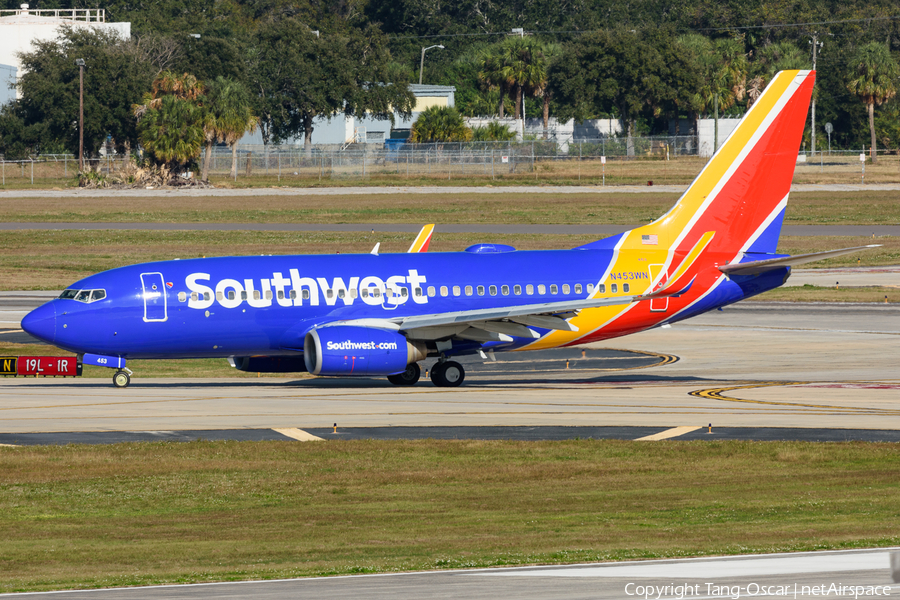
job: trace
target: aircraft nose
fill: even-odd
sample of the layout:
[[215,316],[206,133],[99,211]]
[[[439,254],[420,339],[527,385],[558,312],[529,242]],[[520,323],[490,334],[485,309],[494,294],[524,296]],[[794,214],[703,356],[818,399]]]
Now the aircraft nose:
[[53,302],[48,302],[27,314],[22,320],[21,324],[24,331],[33,336],[41,340],[50,343],[54,343],[56,336],[56,308]]

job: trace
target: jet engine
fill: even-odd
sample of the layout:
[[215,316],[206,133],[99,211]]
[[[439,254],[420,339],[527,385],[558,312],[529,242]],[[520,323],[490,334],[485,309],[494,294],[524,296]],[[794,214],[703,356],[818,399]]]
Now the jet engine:
[[404,372],[409,364],[427,358],[427,349],[423,343],[411,342],[403,335],[393,330],[346,325],[336,325],[311,330],[306,334],[304,344],[304,360],[308,371],[314,375],[367,376],[391,375]]

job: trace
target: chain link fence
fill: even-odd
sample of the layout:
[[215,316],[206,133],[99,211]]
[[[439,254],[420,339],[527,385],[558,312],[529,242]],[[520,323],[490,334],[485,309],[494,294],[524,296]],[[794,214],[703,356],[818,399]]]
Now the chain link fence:
[[[605,181],[607,176],[629,170],[634,183],[655,177],[661,182],[668,180],[661,173],[669,172],[671,179],[688,183],[708,159],[698,156],[696,138],[692,136],[660,136],[566,141],[537,139],[524,141],[415,144],[393,139],[381,144],[313,145],[307,149],[301,146],[239,146],[236,155],[236,170],[232,170],[232,151],[220,146],[212,152],[209,177],[213,180],[257,181],[261,183],[288,181],[373,178],[446,179],[462,178],[495,179],[513,176],[576,178],[589,177]],[[4,186],[71,185],[78,172],[78,160],[72,155],[39,155],[30,159],[11,161],[0,159],[0,182]],[[800,152],[796,173],[845,173],[848,181],[866,181],[864,172],[869,162],[870,175],[875,170],[865,152],[866,162],[860,161],[861,150],[834,150],[812,153]],[[102,175],[115,174],[123,169],[129,157],[122,155],[105,155],[90,161],[91,167]],[[896,151],[880,150],[878,166],[882,182],[887,171],[889,180],[900,181],[900,169],[893,169],[895,176],[890,180],[891,164],[898,165],[900,157]],[[613,183],[628,183],[620,179]]]

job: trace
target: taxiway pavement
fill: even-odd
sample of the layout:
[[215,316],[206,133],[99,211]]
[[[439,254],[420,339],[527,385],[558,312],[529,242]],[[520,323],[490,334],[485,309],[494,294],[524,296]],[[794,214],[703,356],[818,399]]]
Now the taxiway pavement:
[[629,426],[667,428],[709,426],[716,428],[791,428],[900,431],[900,305],[743,303],[681,323],[588,347],[583,361],[580,348],[564,350],[573,356],[514,353],[498,355],[498,362],[472,362],[464,386],[454,389],[436,388],[427,379],[410,388],[397,388],[382,380],[315,379],[303,377],[220,380],[145,379],[137,371],[129,388],[116,390],[107,379],[43,379],[7,378],[0,382],[0,433],[53,432],[218,430],[288,428],[377,427]]
[[741,598],[800,598],[807,600],[835,598],[876,599],[895,596],[900,592],[900,574],[894,577],[891,557],[898,552],[897,548],[836,551],[648,561],[425,572],[203,584],[1,595],[0,598],[23,598],[52,594],[53,598],[72,600],[95,598],[102,600],[213,600],[248,597],[263,600],[283,600],[299,598],[333,599],[356,598],[395,600],[441,599],[448,598],[543,600],[549,598],[612,600],[653,598],[657,600],[737,600]]

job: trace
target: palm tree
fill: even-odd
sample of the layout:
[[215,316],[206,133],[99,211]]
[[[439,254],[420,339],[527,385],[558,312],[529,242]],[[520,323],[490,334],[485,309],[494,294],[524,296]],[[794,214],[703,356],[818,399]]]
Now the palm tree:
[[877,42],[872,42],[858,48],[851,62],[851,79],[847,85],[849,91],[861,99],[867,106],[871,140],[870,155],[873,163],[877,161],[876,148],[876,138],[874,122],[874,107],[881,104],[895,96],[897,92],[897,85],[896,80],[900,74],[900,68],[888,49],[884,44]]
[[156,106],[146,109],[138,125],[139,139],[144,149],[160,164],[171,172],[178,173],[188,164],[199,156],[204,138],[201,122],[201,108],[196,104],[173,95],[167,95],[160,98]]
[[237,81],[220,76],[208,84],[206,96],[204,131],[206,150],[201,178],[207,180],[212,149],[214,142],[225,142],[232,151],[231,177],[236,176],[237,156],[236,144],[247,131],[253,132],[258,124],[258,118],[252,113],[250,94],[246,87]]
[[700,35],[682,37],[682,43],[694,48],[704,74],[704,79],[699,92],[700,104],[705,111],[713,110],[715,123],[714,130],[714,151],[718,146],[718,122],[720,109],[725,111],[743,98],[746,88],[748,63],[741,38],[726,38],[704,43]]
[[752,105],[759,97],[767,84],[777,72],[784,70],[804,69],[809,67],[809,57],[791,42],[787,41],[769,44],[760,49],[753,65],[753,77],[749,80],[747,88],[748,102],[748,107]]
[[478,74],[479,79],[488,90],[498,90],[499,94],[498,117],[503,119],[505,110],[505,98],[508,92],[508,86],[507,79],[503,71],[504,67],[504,58],[499,52],[499,47],[487,50],[480,61],[481,69]]
[[412,143],[455,142],[470,141],[472,137],[472,131],[466,125],[458,111],[452,107],[446,107],[432,106],[421,113],[413,125],[409,139]]

